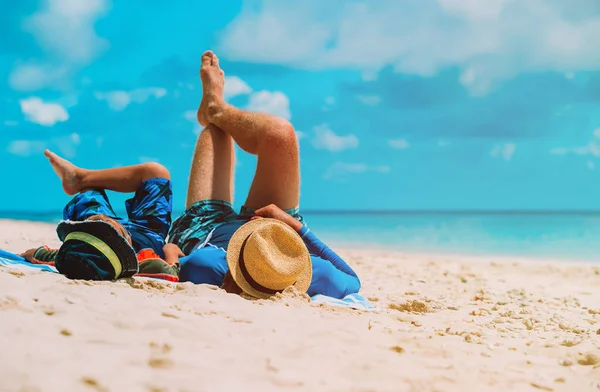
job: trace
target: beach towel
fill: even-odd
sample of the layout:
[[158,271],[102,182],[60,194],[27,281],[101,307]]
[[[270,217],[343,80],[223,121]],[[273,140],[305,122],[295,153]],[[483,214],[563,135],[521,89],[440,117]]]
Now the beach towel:
[[13,253],[2,250],[0,250],[0,266],[9,268],[13,269],[30,270],[34,270],[50,272],[58,273],[57,269],[53,266],[45,264],[33,264],[28,261],[24,258],[20,256]]
[[[319,304],[324,304],[349,308],[360,310],[372,311],[376,309],[368,300],[359,294],[350,294],[342,299],[338,299],[318,294],[312,297],[311,302]],[[44,264],[33,264],[22,257],[13,253],[2,250],[0,250],[0,266],[12,269],[27,270],[35,270],[49,272],[58,273],[55,267]]]
[[377,310],[369,301],[369,300],[357,293],[353,294],[350,294],[342,299],[333,298],[319,294],[311,297],[311,302],[319,304],[325,304],[335,306],[350,308],[359,310],[372,311]]

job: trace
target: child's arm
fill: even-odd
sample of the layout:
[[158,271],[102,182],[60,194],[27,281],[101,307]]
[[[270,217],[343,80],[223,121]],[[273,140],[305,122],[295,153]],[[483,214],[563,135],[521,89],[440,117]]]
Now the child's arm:
[[178,282],[179,278],[179,272],[180,268],[179,257],[185,256],[184,255],[176,244],[167,244],[162,248],[165,255],[164,259],[160,258],[152,249],[145,249],[139,252],[138,253],[139,270],[136,276],[157,278],[174,282]]
[[41,247],[30,249],[26,251],[20,255],[30,262],[34,264],[46,264],[53,265],[58,250],[49,248],[48,246],[41,246]]

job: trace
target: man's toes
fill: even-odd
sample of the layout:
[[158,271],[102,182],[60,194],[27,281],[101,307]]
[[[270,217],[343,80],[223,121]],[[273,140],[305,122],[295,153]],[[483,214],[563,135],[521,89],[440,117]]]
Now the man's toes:
[[49,159],[51,163],[57,161],[59,157],[53,152],[48,149],[47,148],[44,152],[45,157]]
[[210,66],[212,63],[214,54],[210,51],[206,51],[202,56],[202,66]]
[[212,63],[215,67],[219,67],[219,60],[216,54],[215,54],[211,52],[212,54]]

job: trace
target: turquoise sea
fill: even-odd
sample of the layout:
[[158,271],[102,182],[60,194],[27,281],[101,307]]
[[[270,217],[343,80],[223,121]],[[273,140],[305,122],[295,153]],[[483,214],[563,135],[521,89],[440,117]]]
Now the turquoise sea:
[[382,247],[414,252],[448,253],[481,255],[514,256],[534,258],[591,261],[600,261],[600,212],[411,212],[393,212],[389,213],[325,214],[305,214],[310,227],[324,238],[334,243],[342,243],[354,247],[374,245]]
[[[304,216],[311,229],[320,237],[329,243],[351,247],[381,247],[412,252],[423,252],[510,256],[590,261],[600,261],[600,212],[307,212]],[[60,212],[34,213],[20,212],[0,213],[0,218],[55,222],[60,219]]]

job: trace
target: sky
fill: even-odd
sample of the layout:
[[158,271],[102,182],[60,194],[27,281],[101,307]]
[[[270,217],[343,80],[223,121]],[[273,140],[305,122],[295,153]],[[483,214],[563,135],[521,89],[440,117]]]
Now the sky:
[[[175,210],[183,210],[194,142],[200,130],[194,116],[201,97],[200,55],[209,48],[219,55],[226,77],[225,99],[241,108],[268,112],[289,119],[295,127],[301,148],[301,208],[308,210],[549,210],[600,209],[600,6],[598,0],[370,0],[222,0],[217,2],[138,0],[25,0],[3,3],[0,18],[0,155],[4,176],[0,202],[2,211],[60,211],[68,199],[42,153],[48,147],[81,167],[96,169],[158,161],[172,172]],[[237,151],[235,206],[243,204],[255,168],[256,158]],[[119,211],[126,196],[111,195]]]

